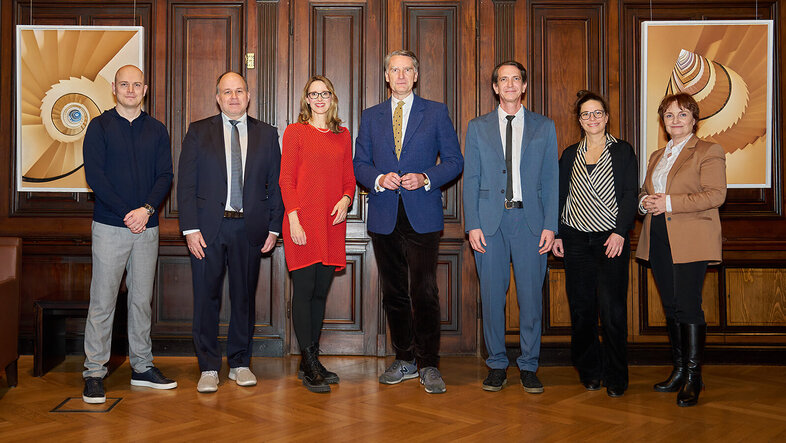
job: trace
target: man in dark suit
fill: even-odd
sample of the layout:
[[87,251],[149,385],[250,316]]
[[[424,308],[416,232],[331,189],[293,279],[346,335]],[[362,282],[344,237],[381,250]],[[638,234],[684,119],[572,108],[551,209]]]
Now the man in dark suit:
[[473,249],[480,283],[484,336],[488,353],[487,364],[490,370],[482,385],[485,391],[499,391],[507,383],[506,370],[509,364],[505,346],[505,302],[510,279],[509,265],[513,263],[520,314],[520,337],[521,355],[517,360],[522,385],[527,393],[542,393],[544,388],[536,375],[540,348],[542,305],[542,289],[546,267],[546,259],[554,241],[558,219],[558,164],[556,135],[554,121],[523,108],[521,100],[526,88],[526,69],[517,61],[507,61],[496,66],[492,75],[492,86],[500,101],[498,108],[469,122],[465,147],[466,161],[463,196],[466,231]]
[[387,55],[384,60],[385,78],[393,92],[391,98],[363,112],[357,139],[354,165],[357,181],[369,189],[367,226],[371,236],[381,278],[384,308],[386,312],[396,359],[379,379],[382,384],[393,384],[420,376],[420,380],[428,393],[443,393],[446,388],[438,369],[440,333],[440,312],[436,274],[440,235],[443,228],[443,207],[440,188],[462,173],[463,159],[456,134],[445,105],[418,97],[412,91],[418,75],[418,60],[412,51],[398,50]]
[[218,324],[224,274],[228,267],[231,311],[227,348],[227,359],[230,367],[229,378],[242,386],[254,386],[257,380],[250,368],[255,310],[254,305],[261,255],[273,249],[281,229],[284,210],[279,187],[280,151],[276,128],[246,115],[249,93],[245,79],[237,73],[228,72],[218,78],[216,99],[222,113],[190,124],[182,145],[177,186],[180,224],[190,252],[194,295],[193,337],[201,373],[198,392],[213,392],[217,390],[221,353],[218,341]]

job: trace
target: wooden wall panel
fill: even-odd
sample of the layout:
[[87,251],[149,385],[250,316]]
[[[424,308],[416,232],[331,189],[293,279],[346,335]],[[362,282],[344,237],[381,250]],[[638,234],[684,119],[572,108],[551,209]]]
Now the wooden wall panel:
[[[171,99],[168,125],[172,142],[174,171],[177,178],[181,144],[190,123],[218,113],[219,109],[215,99],[216,81],[219,75],[230,70],[244,73],[241,62],[242,20],[244,13],[243,2],[233,4],[228,2],[219,6],[179,3],[171,5],[170,14],[172,18],[169,29],[169,61],[171,68],[168,83]],[[171,191],[167,215],[177,216],[176,182]]]
[[529,86],[529,93],[532,106],[531,110],[542,113],[555,121],[558,145],[561,153],[562,149],[578,141],[581,135],[578,123],[573,111],[577,90],[588,89],[605,96],[606,92],[605,36],[602,25],[604,18],[604,3],[580,5],[533,4],[532,9],[532,59]]
[[[372,255],[368,253],[368,244],[363,241],[347,241],[347,268],[336,274],[328,295],[325,318],[319,347],[326,353],[345,354],[374,355],[380,352],[378,348],[378,331],[385,326],[379,323],[379,313],[381,309],[380,299],[377,295],[377,275]],[[294,353],[299,351],[294,333],[290,327],[290,351]],[[291,289],[289,289],[287,298],[291,301]]]
[[[459,13],[459,2],[442,2],[435,4],[425,4],[414,2],[404,2],[403,25],[404,47],[414,51],[421,63],[414,92],[424,98],[446,104],[450,117],[458,133],[461,133],[460,110],[462,105],[458,79],[460,70],[459,53],[460,38]],[[443,188],[443,210],[446,223],[459,223],[459,188],[457,184]]]
[[[364,90],[363,62],[364,54],[361,48],[365,33],[364,25],[365,15],[365,7],[361,5],[322,6],[317,4],[311,8],[311,41],[309,46],[311,50],[309,75],[323,74],[330,79],[333,84],[339,99],[339,116],[343,121],[343,125],[348,128],[354,141],[359,127],[360,119],[362,91]],[[351,221],[363,220],[362,205],[352,204],[347,217]],[[303,87],[296,84],[293,89],[298,97]]]
[[311,73],[326,75],[333,83],[340,100],[339,116],[350,130],[352,135],[357,133],[361,108],[361,92],[364,88],[362,75],[363,55],[361,48],[364,32],[363,25],[365,9],[362,5],[332,6],[322,6],[316,5],[312,7],[311,56]]
[[548,309],[548,315],[544,315],[544,320],[546,320],[544,327],[553,331],[556,328],[565,328],[562,332],[568,331],[571,325],[570,312],[565,285],[565,269],[560,269],[550,268],[547,275],[548,283],[548,304],[544,303],[544,311]]
[[275,126],[277,122],[277,103],[279,98],[277,71],[277,62],[279,22],[278,17],[280,5],[278,1],[259,1],[257,9],[258,15],[257,19],[258,37],[257,44],[258,52],[255,58],[255,66],[258,86],[257,91],[258,116],[260,120]]
[[756,268],[732,268],[726,270],[726,307],[727,325],[735,327],[770,326],[786,327],[786,269]]
[[347,267],[336,275],[329,291],[323,328],[332,330],[353,331],[362,331],[362,311],[363,297],[361,281],[364,254],[353,253],[355,254],[347,254]]

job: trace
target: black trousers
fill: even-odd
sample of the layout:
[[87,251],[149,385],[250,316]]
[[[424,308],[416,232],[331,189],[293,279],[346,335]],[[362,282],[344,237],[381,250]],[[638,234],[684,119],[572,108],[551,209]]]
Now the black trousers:
[[298,343],[301,350],[308,348],[312,344],[318,344],[321,333],[325,311],[327,295],[335,273],[335,266],[326,266],[321,263],[317,263],[291,272],[293,288],[292,305],[293,326]]
[[194,300],[193,323],[193,338],[199,365],[201,371],[220,370],[221,364],[221,351],[218,340],[220,310],[224,276],[228,268],[228,279],[231,310],[227,341],[227,359],[230,368],[239,367],[248,367],[250,363],[255,317],[255,295],[259,272],[261,253],[260,248],[249,243],[243,219],[235,219],[223,218],[218,237],[204,248],[205,257],[200,260],[190,255],[191,264]]
[[[612,232],[582,232],[565,225],[560,225],[560,236],[563,240],[566,286],[571,318],[571,354],[573,363],[582,381],[603,380],[607,386],[628,388],[627,342],[627,293],[630,244],[626,237],[621,256],[610,258],[606,257],[604,244]],[[602,344],[598,336],[598,315],[601,319],[603,339]]]
[[402,202],[399,201],[398,213],[396,226],[391,234],[370,233],[381,278],[383,301],[391,336],[391,342],[396,352],[396,358],[409,361],[416,359],[419,367],[438,366],[439,361],[440,327],[440,308],[436,274],[439,246],[440,232],[419,233],[414,230],[409,222]]
[[708,262],[704,261],[677,264],[673,263],[672,255],[665,220],[665,216],[662,214],[657,216],[652,216],[650,228],[650,262],[654,279],[659,291],[665,316],[675,320],[679,323],[696,324],[706,324],[702,307],[702,290]]

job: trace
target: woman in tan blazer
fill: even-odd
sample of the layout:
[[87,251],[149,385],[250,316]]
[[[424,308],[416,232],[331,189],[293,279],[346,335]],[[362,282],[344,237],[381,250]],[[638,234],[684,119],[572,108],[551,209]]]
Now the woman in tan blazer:
[[643,189],[639,197],[639,211],[646,214],[635,257],[650,261],[654,278],[660,294],[672,350],[673,370],[666,380],[654,385],[655,390],[661,392],[679,392],[677,398],[678,407],[696,405],[703,385],[701,377],[701,363],[706,333],[706,325],[701,304],[702,288],[707,265],[721,262],[721,228],[718,207],[723,204],[726,194],[725,151],[718,145],[699,139],[696,135],[699,108],[695,100],[687,93],[665,96],[658,109],[660,120],[671,139],[666,146],[654,152],[650,157]]

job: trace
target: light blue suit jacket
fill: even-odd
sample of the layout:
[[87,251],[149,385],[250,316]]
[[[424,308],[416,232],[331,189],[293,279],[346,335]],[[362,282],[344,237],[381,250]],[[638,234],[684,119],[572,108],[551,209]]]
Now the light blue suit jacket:
[[[494,234],[498,230],[503,215],[507,177],[503,146],[500,135],[498,112],[496,108],[491,112],[469,121],[465,149],[466,164],[464,174],[463,204],[466,231],[480,228],[486,236]],[[558,152],[554,122],[546,117],[529,111],[524,108],[524,132],[521,146],[520,169],[522,200],[527,224],[533,235],[540,236],[544,228],[556,232],[558,228]]]
[[[410,224],[417,233],[437,232],[443,229],[443,207],[440,187],[451,181],[461,173],[463,166],[463,158],[457,136],[445,105],[415,96],[408,119],[400,159],[396,158],[392,122],[392,113],[390,99],[363,111],[355,147],[354,170],[357,181],[369,190],[367,227],[370,232],[389,235],[396,225],[399,194],[403,202]],[[374,188],[374,183],[378,175],[396,171],[401,176],[407,173],[425,173],[430,181],[430,188],[427,192],[424,186],[410,192],[402,187],[398,191],[385,190],[378,193]]]

